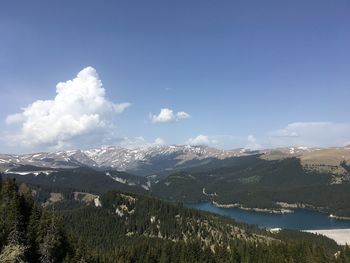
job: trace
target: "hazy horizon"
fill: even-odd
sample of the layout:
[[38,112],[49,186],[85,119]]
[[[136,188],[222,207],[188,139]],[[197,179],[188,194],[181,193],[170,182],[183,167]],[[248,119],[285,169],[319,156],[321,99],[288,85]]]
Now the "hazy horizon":
[[316,146],[310,147],[294,145],[276,147],[264,148],[253,149],[244,147],[234,148],[222,148],[203,144],[201,145],[179,144],[156,144],[148,143],[150,144],[130,145],[102,145],[97,147],[74,148],[62,150],[56,149],[39,151],[17,152],[0,152],[0,154],[19,155],[23,155],[39,153],[48,153],[61,152],[80,151],[78,150],[86,151],[96,149],[102,149],[112,147],[123,149],[133,150],[153,148],[169,147],[173,146],[178,147],[206,147],[226,151],[236,151],[243,150],[246,152],[255,152],[257,151],[262,152],[272,150],[285,149],[289,149],[293,148],[297,150],[304,150],[327,149],[331,149],[345,148],[349,149],[350,145],[338,146],[318,147]]

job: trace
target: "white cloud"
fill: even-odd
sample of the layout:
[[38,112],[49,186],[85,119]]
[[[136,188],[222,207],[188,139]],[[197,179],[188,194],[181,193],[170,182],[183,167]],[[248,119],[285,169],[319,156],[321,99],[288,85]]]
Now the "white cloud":
[[297,122],[289,124],[284,128],[273,131],[268,134],[268,139],[267,146],[271,147],[298,146],[319,147],[340,146],[344,146],[346,142],[350,140],[350,124],[346,123],[320,122]]
[[173,110],[167,108],[163,108],[159,111],[161,112],[157,115],[154,115],[150,114],[150,118],[153,123],[166,123],[178,121],[182,119],[190,118],[190,115],[187,113],[183,111],[182,111],[175,113],[174,114]]
[[241,148],[245,146],[245,148],[253,150],[260,149],[261,147],[257,142],[255,138],[252,135],[246,136],[225,135],[205,135],[201,134],[197,136],[189,138],[185,143],[187,144],[194,145],[204,145],[222,149],[234,149]]
[[137,136],[139,137],[131,137],[133,138],[128,137],[124,137],[119,144],[119,146],[130,149],[142,148],[145,147],[158,146],[165,145],[165,141],[161,138],[157,138],[152,142],[148,142],[141,136]]
[[23,114],[19,113],[15,113],[17,114],[14,114],[7,116],[5,122],[9,125],[13,124],[20,123],[25,120],[24,119],[24,118]]
[[187,113],[183,111],[176,113],[176,116],[177,120],[182,119],[190,118],[190,115]]
[[159,122],[170,122],[175,121],[175,116],[172,110],[171,110],[167,108],[163,108],[158,115],[151,115],[151,118],[152,122],[156,123]]
[[286,127],[262,134],[257,137],[250,135],[246,136],[234,135],[201,135],[189,139],[185,142],[192,145],[207,145],[218,148],[231,149],[243,148],[253,150],[258,150],[264,148],[270,148],[296,146],[315,147],[329,147],[338,146],[340,147],[350,145],[350,123],[318,122],[295,122],[287,125]]
[[115,104],[114,107],[115,112],[118,113],[122,113],[123,111],[131,106],[131,103],[127,102],[125,103]]
[[161,138],[157,137],[159,138],[156,138],[153,144],[155,145],[162,146],[160,145],[165,145],[165,141]]
[[124,148],[133,149],[141,147],[143,147],[147,146],[147,142],[145,141],[144,137],[140,136],[136,137],[128,138],[130,137],[125,137],[120,141],[119,146],[123,147]]
[[87,143],[89,136],[95,140],[99,139],[103,140],[113,127],[112,118],[113,115],[122,112],[132,104],[128,103],[115,104],[109,101],[106,97],[105,91],[95,69],[91,67],[87,67],[80,71],[74,79],[58,83],[56,87],[56,95],[54,99],[50,100],[37,100],[23,109],[22,112],[7,116],[6,120],[6,124],[21,123],[21,130],[10,138],[12,142],[23,146],[32,147],[47,147],[60,148],[71,147],[77,141]]
[[247,136],[247,140],[248,142],[244,148],[247,149],[252,150],[256,150],[261,149],[261,145],[257,143],[257,142],[256,138],[252,135],[248,135],[250,136]]
[[211,142],[209,138],[209,136],[200,134],[200,135],[196,136],[198,137],[190,138],[188,139],[187,143],[191,145],[207,145],[211,144]]

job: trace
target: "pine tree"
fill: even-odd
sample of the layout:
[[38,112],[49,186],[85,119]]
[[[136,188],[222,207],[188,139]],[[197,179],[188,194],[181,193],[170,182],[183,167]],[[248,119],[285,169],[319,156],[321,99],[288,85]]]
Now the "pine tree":
[[43,241],[40,245],[40,252],[41,256],[40,259],[42,263],[52,263],[56,259],[57,255],[59,252],[58,250],[61,244],[61,239],[59,231],[56,220],[54,216],[52,216],[51,222],[43,239]]

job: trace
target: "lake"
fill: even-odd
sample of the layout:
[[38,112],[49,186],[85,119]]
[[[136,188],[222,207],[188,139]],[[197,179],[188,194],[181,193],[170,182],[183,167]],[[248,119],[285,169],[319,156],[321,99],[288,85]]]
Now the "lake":
[[260,212],[248,211],[237,208],[220,208],[215,206],[209,202],[202,203],[188,204],[186,206],[197,209],[231,217],[237,221],[258,225],[259,227],[276,228],[287,228],[301,230],[333,229],[350,228],[350,220],[341,220],[328,217],[328,214],[306,209],[294,209],[294,213],[278,214],[262,213]]

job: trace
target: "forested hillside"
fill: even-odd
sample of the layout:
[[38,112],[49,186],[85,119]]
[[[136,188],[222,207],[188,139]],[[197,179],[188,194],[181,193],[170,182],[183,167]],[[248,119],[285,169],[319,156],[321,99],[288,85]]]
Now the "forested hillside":
[[249,225],[237,223],[230,219],[190,209],[184,208],[179,204],[173,204],[142,196],[128,195],[117,192],[110,192],[100,198],[102,207],[84,206],[78,209],[68,210],[63,211],[70,239],[75,243],[85,244],[86,248],[96,258],[104,258],[104,262],[112,262],[117,258],[122,262],[327,262],[336,261],[333,255],[339,248],[334,242],[329,239],[294,231],[282,231],[276,235]]
[[[208,164],[184,170],[170,175],[162,180],[152,188],[153,193],[163,198],[173,200],[189,201],[212,200],[222,204],[230,204],[235,203],[244,207],[280,209],[283,208],[279,204],[281,202],[311,207],[340,216],[350,217],[350,206],[348,200],[350,200],[350,182],[346,181],[339,182],[340,178],[346,179],[350,176],[349,172],[342,175],[305,169],[298,158],[289,158],[274,160],[263,160],[259,155],[255,155],[214,161]],[[347,168],[344,162],[342,165]]]
[[[350,248],[340,248],[334,241],[324,237],[293,231],[282,231],[276,235],[249,225],[238,223],[228,218],[185,208],[181,204],[169,203],[145,196],[111,191],[104,194],[99,197],[88,193],[79,193],[79,198],[62,200],[49,204],[44,208],[34,200],[41,188],[31,190],[26,184],[17,185],[12,179],[6,179],[0,183],[0,262],[126,262],[277,262],[350,262]],[[87,200],[85,196],[91,196],[96,199]],[[70,191],[66,189],[65,196]]]

